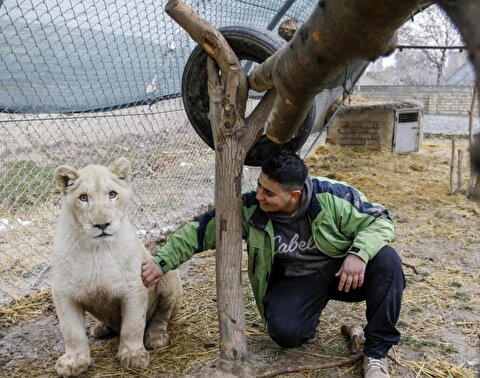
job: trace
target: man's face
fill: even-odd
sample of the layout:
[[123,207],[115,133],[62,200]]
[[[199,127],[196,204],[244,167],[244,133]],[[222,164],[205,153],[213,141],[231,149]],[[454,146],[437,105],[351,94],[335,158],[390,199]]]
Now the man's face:
[[280,184],[275,181],[271,180],[262,172],[259,177],[256,192],[256,199],[259,201],[261,209],[266,212],[281,212],[291,214],[297,209],[301,192],[298,189],[291,192],[285,191]]

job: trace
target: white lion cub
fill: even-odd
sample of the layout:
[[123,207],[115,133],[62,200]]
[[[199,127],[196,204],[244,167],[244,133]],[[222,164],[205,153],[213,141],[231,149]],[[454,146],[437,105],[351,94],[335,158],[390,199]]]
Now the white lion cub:
[[126,213],[130,197],[131,167],[128,160],[121,158],[108,168],[98,165],[91,165],[79,170],[64,165],[55,170],[55,182],[63,195],[63,199],[54,242],[54,254],[52,263],[53,279],[52,291],[55,306],[65,344],[65,354],[58,359],[55,368],[59,376],[76,376],[87,370],[91,361],[88,341],[85,330],[85,311],[90,312],[97,320],[89,330],[94,337],[104,336],[113,331],[120,334],[118,357],[121,363],[128,367],[143,368],[149,364],[149,355],[145,348],[154,349],[167,345],[170,341],[167,329],[170,320],[177,312],[181,304],[182,287],[178,271],[168,272],[158,284],[147,290],[141,281],[141,263],[151,258],[136,234],[135,230]]

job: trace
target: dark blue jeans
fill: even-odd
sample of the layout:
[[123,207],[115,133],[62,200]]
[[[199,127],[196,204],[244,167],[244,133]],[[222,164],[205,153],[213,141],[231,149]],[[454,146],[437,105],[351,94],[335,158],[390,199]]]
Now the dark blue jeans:
[[351,290],[347,293],[338,291],[339,277],[335,277],[335,273],[340,269],[344,259],[333,259],[317,273],[300,277],[285,277],[275,267],[264,299],[265,314],[269,334],[278,345],[284,348],[298,347],[308,340],[314,337],[321,313],[330,299],[348,302],[355,302],[366,301],[366,314],[367,324],[364,329],[365,339],[364,355],[375,358],[382,358],[386,356],[392,345],[398,344],[401,335],[396,328],[401,306],[402,293],[405,286],[405,281],[401,260],[397,252],[391,246],[386,246],[366,265],[365,279],[362,287]]

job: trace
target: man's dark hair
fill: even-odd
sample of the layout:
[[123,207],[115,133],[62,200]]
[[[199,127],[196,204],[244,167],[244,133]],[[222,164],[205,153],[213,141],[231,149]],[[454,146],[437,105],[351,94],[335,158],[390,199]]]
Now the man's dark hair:
[[308,168],[300,157],[292,151],[285,150],[281,150],[265,160],[262,164],[261,167],[262,172],[270,179],[280,184],[284,190],[290,191],[302,189],[308,174]]

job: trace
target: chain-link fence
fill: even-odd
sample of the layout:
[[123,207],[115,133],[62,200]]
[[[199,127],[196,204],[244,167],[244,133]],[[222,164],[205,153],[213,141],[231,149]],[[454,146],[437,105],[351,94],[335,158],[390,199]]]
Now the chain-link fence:
[[[80,167],[92,163],[107,164],[123,155],[131,160],[134,173],[131,215],[140,236],[146,240],[161,238],[213,202],[214,190],[214,153],[196,134],[185,114],[180,94],[183,67],[196,43],[164,13],[165,3],[146,0],[135,2],[120,0],[46,0],[39,2],[28,0],[15,0],[0,5],[0,305],[48,284],[51,249],[59,202],[52,180],[55,167],[64,164]],[[215,26],[240,25],[276,28],[285,18],[307,19],[316,1],[282,1],[191,0],[185,3]],[[352,76],[358,77],[366,64],[360,64],[318,97],[317,118],[322,125],[326,110],[338,96],[353,86]],[[248,177],[256,177],[257,169],[245,167],[245,188],[249,188]],[[316,141],[314,136],[307,144],[306,151]]]

